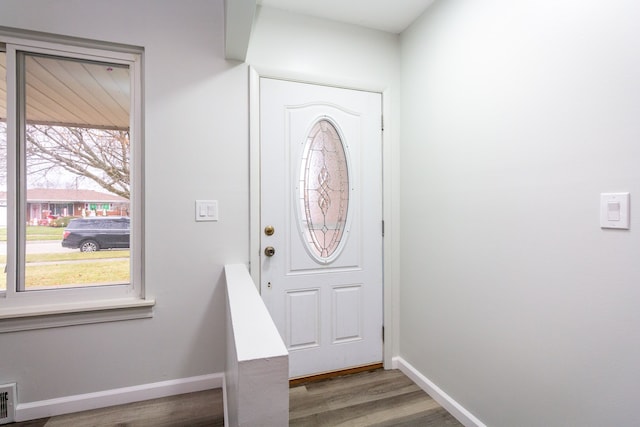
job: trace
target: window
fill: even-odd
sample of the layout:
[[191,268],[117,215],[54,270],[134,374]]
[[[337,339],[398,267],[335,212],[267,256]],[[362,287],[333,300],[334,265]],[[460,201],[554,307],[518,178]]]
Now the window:
[[[0,44],[0,188],[6,192],[7,152],[7,131],[6,86],[6,55],[4,45]],[[6,265],[7,243],[7,201],[5,196],[4,200],[0,200],[0,265]],[[0,279],[0,293],[6,290],[6,280]]]
[[[141,114],[140,53],[138,49],[120,48],[116,51],[106,50],[103,46],[87,47],[87,42],[67,44],[22,39],[6,36],[0,31],[0,261],[5,267],[0,279],[0,320],[3,309],[12,310],[50,304],[87,304],[94,308],[101,301],[124,299],[143,299],[141,243]],[[89,219],[94,228],[79,230],[78,224]]]

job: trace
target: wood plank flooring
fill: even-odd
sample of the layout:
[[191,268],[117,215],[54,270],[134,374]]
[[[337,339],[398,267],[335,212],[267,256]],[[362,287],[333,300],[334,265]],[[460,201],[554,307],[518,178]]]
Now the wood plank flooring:
[[[366,372],[298,385],[290,389],[290,426],[349,426],[404,427],[415,426],[426,427],[463,426],[408,378],[398,370],[378,371]],[[216,389],[83,412],[12,424],[11,427],[115,427],[224,426],[222,393],[221,389]]]
[[290,426],[355,426],[416,426],[433,427],[462,425],[399,370],[379,370],[375,371],[349,375],[298,386],[290,389]]
[[223,401],[222,389],[214,389],[162,398],[64,415],[13,424],[9,424],[8,427],[156,427],[187,426],[191,427],[224,426]]

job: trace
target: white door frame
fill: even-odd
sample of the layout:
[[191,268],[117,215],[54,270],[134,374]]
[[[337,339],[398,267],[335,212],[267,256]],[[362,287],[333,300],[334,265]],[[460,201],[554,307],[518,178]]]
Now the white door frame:
[[249,123],[250,219],[250,273],[260,293],[260,269],[261,237],[262,233],[260,216],[261,212],[260,201],[261,190],[260,175],[260,78],[271,78],[357,90],[363,90],[382,94],[382,109],[385,122],[382,134],[383,216],[385,227],[383,242],[383,322],[385,333],[383,348],[383,360],[385,369],[396,368],[393,358],[398,355],[398,314],[394,308],[399,306],[399,258],[397,250],[393,245],[399,235],[393,213],[399,211],[398,198],[391,198],[391,191],[399,180],[397,172],[393,167],[392,159],[397,159],[397,147],[392,144],[390,128],[391,106],[391,90],[383,87],[359,86],[353,82],[327,81],[327,79],[287,72],[259,69],[249,66]]

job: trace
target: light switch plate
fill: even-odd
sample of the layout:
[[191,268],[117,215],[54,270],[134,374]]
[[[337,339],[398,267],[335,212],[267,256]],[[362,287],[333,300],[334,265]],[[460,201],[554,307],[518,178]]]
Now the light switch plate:
[[218,200],[196,200],[195,207],[195,221],[218,221]]
[[628,193],[602,193],[600,196],[600,224],[601,228],[625,229],[629,229],[630,205],[630,194]]

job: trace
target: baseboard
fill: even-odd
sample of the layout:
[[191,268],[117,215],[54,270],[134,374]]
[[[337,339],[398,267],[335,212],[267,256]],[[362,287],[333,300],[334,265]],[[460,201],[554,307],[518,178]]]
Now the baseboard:
[[422,374],[410,364],[400,357],[394,357],[392,363],[393,369],[399,369],[427,393],[444,408],[461,423],[466,427],[487,427],[482,422],[455,400]]
[[15,421],[25,421],[71,413],[130,403],[181,394],[219,388],[223,387],[224,377],[223,373],[212,374],[165,381],[84,394],[39,401],[16,404]]

